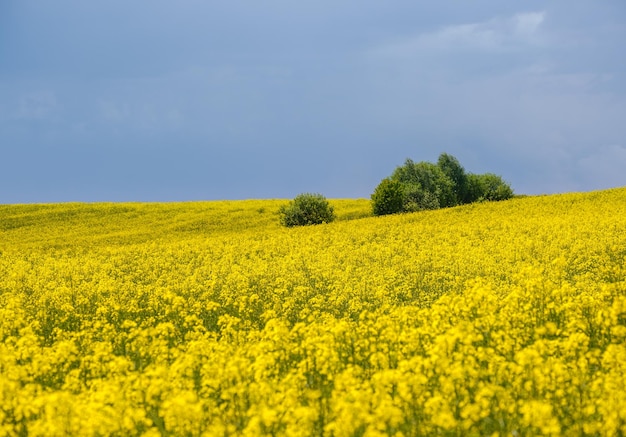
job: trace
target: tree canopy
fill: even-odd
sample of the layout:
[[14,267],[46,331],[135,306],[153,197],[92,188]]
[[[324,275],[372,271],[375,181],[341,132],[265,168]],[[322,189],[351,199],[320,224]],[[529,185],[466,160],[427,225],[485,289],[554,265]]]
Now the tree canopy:
[[380,215],[450,207],[478,201],[487,201],[504,200],[513,196],[513,190],[501,177],[492,173],[480,174],[467,173],[458,160],[453,156],[443,152],[439,157],[436,164],[424,161],[416,163],[408,158],[403,165],[396,168],[390,176],[382,180],[371,196],[374,215]]

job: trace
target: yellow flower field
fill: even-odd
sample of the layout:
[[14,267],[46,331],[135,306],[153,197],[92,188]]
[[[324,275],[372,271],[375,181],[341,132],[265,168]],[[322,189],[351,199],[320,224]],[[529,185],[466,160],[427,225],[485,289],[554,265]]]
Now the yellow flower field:
[[330,200],[339,219],[330,224],[288,229],[280,226],[277,213],[281,200],[162,203],[0,205],[0,435],[59,436],[71,435],[272,436],[443,436],[626,435],[626,188],[595,192],[531,197],[409,214],[371,218],[368,200]]

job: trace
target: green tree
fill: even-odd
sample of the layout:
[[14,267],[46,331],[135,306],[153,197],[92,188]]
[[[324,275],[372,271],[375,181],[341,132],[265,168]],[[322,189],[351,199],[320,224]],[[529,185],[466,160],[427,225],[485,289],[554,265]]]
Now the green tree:
[[453,156],[443,152],[438,159],[437,165],[442,171],[453,183],[453,189],[455,200],[455,204],[460,204],[467,203],[468,199],[468,176],[458,160]]
[[492,173],[487,173],[483,174],[468,174],[468,198],[470,202],[481,201],[494,201],[505,200],[513,197],[513,190],[501,177]]
[[426,210],[436,209],[440,208],[440,201],[436,194],[423,189],[420,185],[414,184],[405,184],[404,189],[404,195],[403,210],[406,212],[412,212]]
[[389,214],[399,212],[409,212],[453,206],[478,201],[504,200],[513,196],[513,190],[501,177],[492,173],[480,174],[467,173],[456,158],[446,153],[441,153],[436,164],[425,162],[416,163],[410,159],[406,159],[405,163],[395,169],[390,177],[383,179],[372,195],[372,207],[375,215]]
[[281,224],[288,227],[329,223],[334,220],[334,209],[323,195],[310,193],[301,193],[286,205],[281,206],[279,209],[280,220]]
[[404,188],[403,184],[396,180],[385,178],[378,185],[371,196],[372,204],[373,214],[378,216],[382,215],[398,213],[403,211],[404,201]]
[[[423,203],[421,209],[433,209],[441,207],[447,207],[455,205],[454,183],[437,165],[427,162],[414,163],[411,159],[407,159],[404,165],[396,168],[391,177],[407,186],[407,192],[415,194],[414,198],[421,198],[429,199],[428,202]],[[426,193],[430,195],[417,195],[420,191]],[[437,199],[436,205],[431,201],[432,197]],[[431,207],[426,205],[432,205]]]

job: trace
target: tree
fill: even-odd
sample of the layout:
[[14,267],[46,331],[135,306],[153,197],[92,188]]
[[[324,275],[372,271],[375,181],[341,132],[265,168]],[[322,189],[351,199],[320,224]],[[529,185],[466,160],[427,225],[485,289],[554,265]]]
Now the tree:
[[295,197],[289,204],[281,206],[279,210],[280,220],[281,224],[287,227],[310,225],[325,223],[331,223],[334,219],[334,209],[329,203],[324,196],[320,194],[302,193]]
[[[428,162],[414,163],[411,159],[407,159],[404,165],[396,168],[391,177],[407,186],[407,192],[415,194],[414,199],[424,198],[429,200],[426,202],[416,202],[422,206],[418,209],[435,209],[441,207],[455,206],[454,182],[436,165]],[[436,204],[431,200],[434,196],[437,200]],[[422,195],[419,193],[430,193],[427,195]]]
[[513,190],[501,177],[492,173],[487,173],[483,174],[468,174],[468,198],[470,202],[481,201],[494,201],[505,200],[513,197]]
[[412,184],[405,184],[404,189],[404,195],[403,210],[406,212],[412,212],[426,210],[436,209],[440,208],[440,203],[439,199],[435,193],[423,189],[420,185]]
[[396,180],[389,178],[385,178],[378,185],[371,196],[372,204],[373,214],[378,216],[382,215],[398,213],[403,211],[404,201],[404,189],[403,184]]
[[456,158],[446,153],[442,153],[438,159],[437,165],[443,172],[454,184],[453,188],[455,200],[455,204],[459,205],[468,202],[468,177],[464,169]]
[[383,179],[371,197],[374,215],[389,214],[399,212],[410,212],[447,207],[478,201],[504,200],[513,196],[513,191],[509,185],[503,181],[501,177],[491,173],[479,175],[467,173],[456,158],[446,153],[441,153],[436,164],[425,162],[416,163],[410,159],[406,159],[405,163],[395,169],[390,177]]

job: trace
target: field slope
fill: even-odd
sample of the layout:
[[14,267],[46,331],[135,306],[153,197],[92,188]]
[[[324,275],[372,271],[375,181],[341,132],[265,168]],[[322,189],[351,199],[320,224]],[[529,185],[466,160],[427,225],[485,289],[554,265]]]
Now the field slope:
[[370,217],[368,200],[331,200],[339,219],[331,224],[289,229],[279,227],[277,212],[282,200],[163,203],[0,205],[0,435],[288,435],[292,436],[467,435],[625,435],[626,425],[626,188],[605,191],[531,197],[402,215]]

